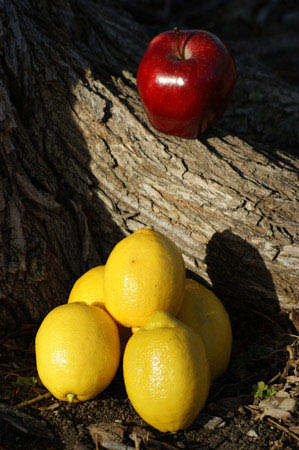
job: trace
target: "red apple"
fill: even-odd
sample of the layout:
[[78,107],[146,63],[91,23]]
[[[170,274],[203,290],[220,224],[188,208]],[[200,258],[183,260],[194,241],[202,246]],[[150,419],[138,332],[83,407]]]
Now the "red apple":
[[175,29],[157,35],[150,43],[140,62],[137,75],[137,87],[144,108],[153,126],[163,133],[190,139],[195,138],[218,120],[222,115],[229,101],[235,84],[236,76],[235,64],[231,55],[220,39],[210,32],[199,30],[179,31]]

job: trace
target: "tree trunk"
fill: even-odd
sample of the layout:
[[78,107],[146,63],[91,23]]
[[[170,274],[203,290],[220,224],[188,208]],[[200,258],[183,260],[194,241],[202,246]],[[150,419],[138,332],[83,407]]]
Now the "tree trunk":
[[[150,224],[173,239],[183,252],[187,267],[209,284],[223,298],[267,311],[277,307],[290,310],[298,304],[298,269],[299,253],[296,244],[296,201],[298,165],[294,151],[298,140],[299,91],[272,75],[251,56],[245,42],[228,43],[236,60],[238,81],[232,101],[223,119],[211,132],[196,140],[184,140],[160,134],[150,126],[138,98],[135,78],[138,62],[150,39],[158,30],[153,26],[138,23],[117,1],[68,0],[0,0],[0,131],[1,141],[0,168],[0,312],[2,331],[6,332],[24,322],[38,322],[53,307],[66,301],[73,282],[90,267],[105,262],[110,251],[120,239],[143,225]],[[276,43],[268,42],[270,53]]]

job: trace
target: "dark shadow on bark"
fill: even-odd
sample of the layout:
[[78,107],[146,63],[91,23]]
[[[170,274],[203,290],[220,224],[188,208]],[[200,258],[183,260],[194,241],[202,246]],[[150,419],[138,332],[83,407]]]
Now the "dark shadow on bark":
[[[12,113],[2,125],[8,132],[2,141],[3,148],[0,154],[0,172],[4,182],[4,205],[0,225],[5,244],[2,248],[2,264],[0,280],[1,294],[0,312],[2,321],[1,332],[2,336],[24,323],[39,323],[50,309],[67,301],[68,295],[75,280],[90,268],[98,264],[104,264],[112,248],[124,235],[97,193],[101,188],[101,182],[94,176],[90,167],[91,156],[81,128],[76,121],[76,99],[72,92],[79,80],[84,80],[85,73],[92,60],[91,51],[87,56],[87,45],[92,50],[92,43],[83,41],[84,16],[83,2],[73,2],[73,12],[68,1],[63,8],[45,2],[24,1],[17,4],[8,1],[3,13],[5,28],[0,68],[0,75],[10,101]],[[9,47],[11,36],[15,36],[15,55]],[[14,67],[13,57],[20,63]]]
[[[215,233],[207,245],[205,262],[207,266],[207,272],[212,283],[214,291],[222,297],[225,296],[227,305],[242,311],[250,306],[260,312],[271,316],[275,315],[280,309],[272,277],[258,251],[249,243],[229,230]],[[243,293],[243,295],[236,297],[235,292]]]
[[[272,277],[257,249],[246,241],[229,230],[215,233],[207,245],[205,261],[208,274],[212,284],[212,289],[223,302],[230,316],[233,330],[233,345],[230,369],[213,389],[212,397],[223,383],[229,383],[228,390],[225,396],[229,397],[250,392],[250,386],[260,380],[269,381],[276,373],[279,366],[284,368],[288,355],[284,348],[287,339],[287,333],[297,333],[287,315],[281,312]],[[278,361],[273,365],[273,353],[277,352]],[[233,384],[236,378],[237,383]]]

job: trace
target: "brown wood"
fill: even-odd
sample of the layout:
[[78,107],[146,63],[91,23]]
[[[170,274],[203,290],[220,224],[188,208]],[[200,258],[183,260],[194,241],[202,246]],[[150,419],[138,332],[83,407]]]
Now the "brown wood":
[[[135,76],[138,62],[153,33],[153,28],[138,23],[115,2],[23,0],[0,0],[0,142],[1,146],[0,163],[0,314],[3,333],[23,322],[38,322],[54,306],[65,302],[75,279],[92,266],[103,263],[116,242],[143,225],[150,224],[174,239],[183,252],[187,267],[213,287],[222,298],[246,304],[255,309],[272,310],[276,305],[289,310],[298,305],[298,226],[296,220],[296,196],[298,192],[298,162],[295,151],[298,142],[299,90],[279,80],[256,61],[244,42],[231,44],[238,71],[238,82],[233,99],[223,119],[210,133],[197,140],[184,140],[159,134],[149,125],[137,94]],[[262,51],[277,45],[287,44],[268,41]]]

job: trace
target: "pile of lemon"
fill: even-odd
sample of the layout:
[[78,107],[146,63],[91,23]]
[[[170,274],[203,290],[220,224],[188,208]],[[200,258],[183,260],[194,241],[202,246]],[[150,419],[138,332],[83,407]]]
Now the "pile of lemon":
[[112,251],[105,266],[99,266],[90,270],[77,280],[70,294],[68,303],[55,308],[46,316],[39,329],[36,338],[36,358],[39,377],[48,390],[58,399],[73,402],[84,401],[93,398],[107,387],[114,377],[119,365],[122,344],[125,348],[123,356],[123,376],[128,397],[138,414],[151,425],[161,431],[175,431],[189,427],[205,404],[211,381],[222,374],[227,367],[230,358],[232,335],[229,317],[221,302],[212,292],[193,280],[185,278],[185,266],[181,253],[173,242],[159,232],[148,227],[139,230],[119,242]]

